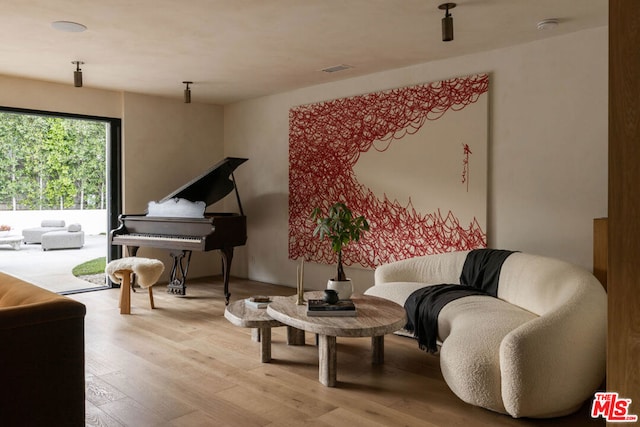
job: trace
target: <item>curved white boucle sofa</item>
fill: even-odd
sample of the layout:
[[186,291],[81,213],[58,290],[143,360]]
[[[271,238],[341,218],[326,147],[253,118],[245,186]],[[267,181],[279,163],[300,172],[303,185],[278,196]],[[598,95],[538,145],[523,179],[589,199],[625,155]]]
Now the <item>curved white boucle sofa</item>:
[[[555,417],[575,412],[601,385],[605,374],[606,332],[606,293],[596,278],[586,270],[563,261],[524,253],[513,253],[504,262],[499,278],[498,298],[486,296],[468,296],[451,302],[442,309],[438,317],[438,333],[440,364],[444,379],[452,391],[465,402],[516,417]],[[402,305],[412,292],[425,286],[446,283],[458,284],[467,251],[419,257],[382,265],[375,270],[375,285],[367,290],[365,294],[387,298]]]

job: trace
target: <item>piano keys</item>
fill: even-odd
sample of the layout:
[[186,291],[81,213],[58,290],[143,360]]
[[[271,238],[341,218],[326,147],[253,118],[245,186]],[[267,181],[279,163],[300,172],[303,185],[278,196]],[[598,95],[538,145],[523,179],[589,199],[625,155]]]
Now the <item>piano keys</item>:
[[[168,288],[168,292],[186,296],[186,280],[192,251],[221,250],[225,303],[229,304],[229,273],[233,257],[234,247],[244,245],[247,239],[246,228],[246,217],[243,212],[233,173],[235,169],[248,159],[228,157],[218,163],[201,175],[170,194],[153,206],[154,216],[143,214],[119,215],[120,226],[109,234],[109,244],[125,246],[130,256],[135,256],[140,247],[149,247],[169,250],[173,261]],[[239,213],[226,212],[218,213],[203,212],[202,217],[180,217],[174,215],[181,210],[171,204],[179,202],[183,199],[195,203],[204,202],[207,207],[227,196],[231,191],[235,192]],[[162,204],[172,205],[166,210],[174,216],[162,216]],[[187,206],[186,211],[193,210]]]

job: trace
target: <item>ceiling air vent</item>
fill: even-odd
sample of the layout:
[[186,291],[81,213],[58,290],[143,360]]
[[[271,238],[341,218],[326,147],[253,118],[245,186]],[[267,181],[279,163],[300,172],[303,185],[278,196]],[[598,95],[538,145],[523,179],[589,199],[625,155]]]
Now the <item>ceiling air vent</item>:
[[353,68],[352,66],[344,64],[339,64],[341,65],[337,65],[320,70],[327,73],[332,73],[342,71],[348,69]]

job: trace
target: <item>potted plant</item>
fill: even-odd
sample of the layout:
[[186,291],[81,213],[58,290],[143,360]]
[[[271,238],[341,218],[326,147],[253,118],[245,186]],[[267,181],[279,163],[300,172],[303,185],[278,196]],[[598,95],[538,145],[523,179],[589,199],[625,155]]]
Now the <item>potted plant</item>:
[[321,240],[328,237],[331,242],[332,249],[337,255],[337,274],[335,278],[328,281],[327,289],[335,289],[338,293],[340,299],[348,299],[351,295],[353,289],[351,280],[346,277],[343,267],[342,260],[342,249],[352,241],[358,242],[362,233],[369,230],[369,225],[366,219],[362,216],[355,217],[350,209],[343,203],[338,202],[332,205],[329,209],[327,216],[323,216],[323,213],[320,207],[314,208],[309,217],[317,223],[313,233],[314,236],[318,235]]
[[8,235],[11,230],[11,226],[4,224],[0,224],[0,236],[7,235]]

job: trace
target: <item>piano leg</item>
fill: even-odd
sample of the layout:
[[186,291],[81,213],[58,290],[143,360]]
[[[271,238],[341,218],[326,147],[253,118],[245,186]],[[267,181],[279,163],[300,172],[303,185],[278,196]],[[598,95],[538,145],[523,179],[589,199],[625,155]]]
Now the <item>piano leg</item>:
[[[173,259],[173,264],[170,275],[170,280],[167,289],[168,293],[180,295],[186,295],[186,279],[192,251],[188,250],[184,250],[177,252],[170,252],[170,254]],[[183,259],[184,261],[186,255],[186,264],[183,265]]]
[[229,288],[229,279],[230,269],[233,257],[233,247],[221,248],[222,268],[224,285],[225,305],[229,304],[230,297]]

